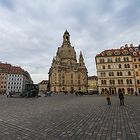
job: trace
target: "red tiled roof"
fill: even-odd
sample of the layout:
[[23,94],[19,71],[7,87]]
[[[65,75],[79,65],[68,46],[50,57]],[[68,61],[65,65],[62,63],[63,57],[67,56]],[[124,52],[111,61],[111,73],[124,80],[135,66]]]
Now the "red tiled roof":
[[113,55],[118,56],[127,55],[140,56],[140,47],[137,46],[133,47],[131,43],[130,47],[127,46],[129,45],[125,45],[125,47],[122,46],[120,49],[111,49],[102,51],[101,53],[96,55],[96,57],[101,56],[101,57],[106,56],[115,56]]

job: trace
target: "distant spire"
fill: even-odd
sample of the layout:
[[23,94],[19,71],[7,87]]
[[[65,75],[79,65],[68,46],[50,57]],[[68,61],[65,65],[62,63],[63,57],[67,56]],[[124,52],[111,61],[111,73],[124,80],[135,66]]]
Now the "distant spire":
[[68,34],[69,36],[69,33],[66,28],[66,32],[65,30],[64,34]]
[[81,51],[80,50],[80,54],[79,58],[83,60],[83,55]]
[[79,60],[79,64],[80,66],[84,66],[85,64],[84,63],[84,59],[81,51],[80,50]]

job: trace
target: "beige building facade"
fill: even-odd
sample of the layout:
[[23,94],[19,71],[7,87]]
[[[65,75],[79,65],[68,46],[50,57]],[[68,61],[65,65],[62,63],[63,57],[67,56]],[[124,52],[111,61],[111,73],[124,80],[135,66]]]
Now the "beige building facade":
[[89,76],[88,79],[88,93],[91,93],[97,91],[97,83],[98,79],[97,81],[97,76]]
[[95,58],[96,60],[96,64],[98,80],[98,90],[100,94],[104,94],[108,92],[108,90],[110,94],[118,94],[119,89],[120,90],[125,94],[134,94],[136,90],[139,94],[140,92],[140,70],[140,52],[139,47],[134,47],[132,44],[128,47],[127,43],[124,47],[123,45],[120,49],[117,49],[105,50],[99,54],[97,54]]
[[38,84],[39,86],[39,93],[41,94],[45,94],[48,90],[48,80],[43,80]]
[[50,91],[55,92],[71,92],[78,91],[87,92],[87,88],[88,84],[87,80],[88,78],[87,73],[87,69],[85,65],[84,60],[82,53],[83,52],[80,52],[79,59],[79,61],[77,62],[75,49],[74,48],[71,44],[70,39],[70,35],[68,31],[66,30],[63,36],[63,42],[60,48],[59,46],[56,55],[53,59],[51,67],[49,71],[49,85]]

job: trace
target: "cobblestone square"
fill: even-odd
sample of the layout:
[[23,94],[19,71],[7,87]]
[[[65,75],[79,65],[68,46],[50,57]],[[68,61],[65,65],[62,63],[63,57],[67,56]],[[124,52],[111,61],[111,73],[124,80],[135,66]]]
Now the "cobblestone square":
[[112,105],[108,107],[105,96],[99,96],[95,95],[91,96],[90,95],[84,96],[67,95],[61,94],[63,95],[53,95],[50,97],[30,98],[6,98],[4,95],[0,96],[0,140],[140,140],[140,96],[125,96],[125,106],[120,106],[118,96],[111,96]]

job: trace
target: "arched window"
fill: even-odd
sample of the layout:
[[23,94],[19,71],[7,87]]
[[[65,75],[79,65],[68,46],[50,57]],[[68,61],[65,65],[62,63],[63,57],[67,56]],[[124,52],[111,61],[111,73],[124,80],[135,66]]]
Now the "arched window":
[[118,80],[118,84],[120,84],[120,80]]
[[102,68],[105,69],[105,65],[103,65]]
[[130,94],[130,88],[127,88],[127,93]]
[[114,76],[114,72],[109,72],[109,76]]
[[100,63],[104,63],[104,59],[100,59]]
[[129,80],[127,78],[126,83],[129,84]]
[[127,68],[130,68],[130,66],[131,65],[127,64]]
[[108,65],[108,69],[111,69],[111,67],[112,66]]
[[106,75],[106,73],[105,72],[101,72],[101,77],[105,77]]
[[122,64],[119,64],[119,68],[122,68],[121,65]]
[[129,61],[129,57],[127,57],[126,60]]
[[120,72],[120,76],[122,76],[122,72]]
[[127,66],[128,65],[124,64],[124,68],[127,68]]
[[112,72],[112,76],[114,76],[114,72]]
[[73,74],[71,74],[71,79],[73,79]]
[[128,70],[128,75],[131,76],[131,72],[129,71]]

